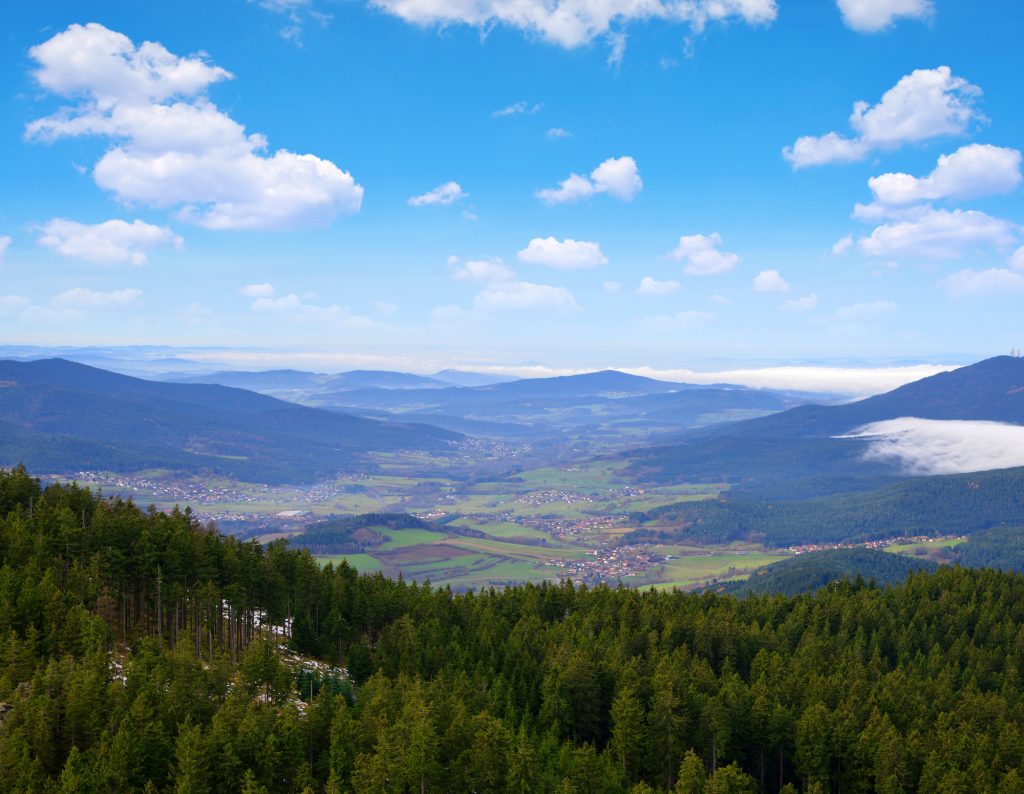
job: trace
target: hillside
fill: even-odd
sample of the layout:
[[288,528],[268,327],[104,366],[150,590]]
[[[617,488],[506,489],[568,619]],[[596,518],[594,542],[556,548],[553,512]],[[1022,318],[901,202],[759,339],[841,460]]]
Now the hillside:
[[166,383],[142,380],[58,359],[29,362],[0,361],[0,415],[11,430],[0,435],[0,463],[24,463],[44,471],[108,470],[128,472],[146,468],[165,468],[184,473],[222,474],[254,482],[304,482],[363,465],[365,452],[404,449],[435,451],[446,449],[460,434],[424,425],[389,423],[291,404],[253,392],[216,385]]
[[725,494],[718,499],[669,505],[633,517],[645,526],[626,537],[636,540],[645,537],[689,538],[709,542],[725,542],[736,539],[757,540],[775,547],[828,542],[857,542],[899,536],[968,534],[998,526],[1024,526],[1024,468],[966,474],[914,478],[873,490],[795,501],[778,501]]
[[866,441],[839,437],[867,424],[904,417],[943,420],[982,420],[1024,424],[1024,359],[1004,355],[914,382],[887,393],[843,405],[802,405],[766,416],[695,430],[678,443],[636,450],[629,454],[637,476],[660,480],[685,480],[697,477],[743,483],[771,483],[766,492],[776,491],[782,499],[790,488],[807,491],[807,480],[814,480],[818,494],[876,486],[880,477],[898,478],[902,472],[895,464],[862,461]]
[[815,591],[834,582],[845,580],[853,582],[859,578],[864,583],[873,582],[879,587],[903,583],[912,571],[933,571],[938,567],[935,563],[879,550],[863,548],[845,548],[806,553],[762,567],[752,572],[747,579],[720,584],[713,588],[716,592],[739,596],[755,594],[794,596]]
[[0,766],[4,791],[423,791],[648,793],[653,791],[750,793],[809,791],[1017,792],[1021,787],[1020,637],[1024,627],[1024,576],[944,567],[887,589],[847,584],[793,599],[546,585],[464,594],[357,573],[346,564],[324,566],[280,542],[264,547],[221,536],[185,513],[163,514],[59,484],[43,490],[24,473],[0,471],[0,633]]

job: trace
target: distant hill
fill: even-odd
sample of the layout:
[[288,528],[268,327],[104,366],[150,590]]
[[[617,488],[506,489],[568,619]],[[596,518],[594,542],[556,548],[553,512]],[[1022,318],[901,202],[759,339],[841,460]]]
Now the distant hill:
[[858,576],[865,582],[873,581],[878,586],[894,585],[904,582],[911,572],[936,570],[937,563],[874,549],[860,548],[846,548],[804,553],[757,569],[746,579],[723,583],[712,588],[719,592],[738,596],[754,594],[782,595],[790,597],[815,591],[834,582],[843,580],[854,581]]
[[471,387],[491,385],[515,380],[517,378],[455,369],[446,369],[433,374],[433,378],[455,386]]
[[695,539],[704,542],[726,542],[737,539],[756,540],[778,548],[807,543],[859,542],[897,536],[970,534],[998,526],[1024,526],[1024,467],[967,474],[913,478],[870,491],[842,494],[798,501],[779,501],[726,493],[717,499],[668,505],[632,516],[639,523],[648,525],[625,536],[630,541]]
[[842,405],[803,405],[766,416],[711,427],[693,432],[676,444],[640,449],[630,454],[635,475],[662,481],[711,480],[717,481],[769,483],[785,498],[777,483],[785,481],[804,493],[807,489],[799,481],[814,481],[824,494],[830,492],[829,477],[844,481],[846,488],[857,488],[855,480],[861,477],[864,487],[874,487],[882,477],[897,478],[903,473],[893,464],[862,462],[865,440],[836,438],[869,423],[904,417],[935,419],[985,420],[1024,424],[1024,359],[1004,355],[917,381],[884,394]]
[[0,466],[22,462],[38,471],[64,472],[90,468],[126,472],[147,468],[166,468],[187,473],[216,473],[256,482],[304,482],[365,465],[365,452],[405,449],[444,451],[460,434],[425,425],[389,423],[291,404],[262,394],[218,385],[171,383],[142,380],[58,359],[29,362],[0,361],[0,435]]

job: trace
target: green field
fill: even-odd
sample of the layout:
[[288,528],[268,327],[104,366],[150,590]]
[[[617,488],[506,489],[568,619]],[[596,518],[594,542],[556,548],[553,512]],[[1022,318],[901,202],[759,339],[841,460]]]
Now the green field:
[[397,549],[436,543],[444,540],[448,536],[442,533],[424,529],[411,528],[395,530],[383,527],[373,527],[372,529],[390,539],[379,547],[381,551],[389,551]]
[[772,554],[763,552],[751,552],[747,553],[716,553],[687,556],[668,560],[660,569],[655,569],[657,580],[649,574],[647,578],[655,589],[688,589],[705,583],[712,579],[724,579],[748,573],[758,567],[785,559],[787,555]]

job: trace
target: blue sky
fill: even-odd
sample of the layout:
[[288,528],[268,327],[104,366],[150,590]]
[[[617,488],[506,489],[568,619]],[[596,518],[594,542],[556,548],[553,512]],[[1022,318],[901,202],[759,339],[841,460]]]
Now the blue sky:
[[257,366],[302,361],[322,370],[366,366],[427,371],[450,365],[560,371],[609,366],[669,371],[807,363],[950,363],[996,354],[1023,343],[1019,319],[1024,286],[1020,148],[1024,139],[1019,3],[942,0],[724,0],[611,0],[607,3],[272,0],[198,3],[20,3],[0,34],[0,246],[0,344],[173,345],[237,350],[232,363]]

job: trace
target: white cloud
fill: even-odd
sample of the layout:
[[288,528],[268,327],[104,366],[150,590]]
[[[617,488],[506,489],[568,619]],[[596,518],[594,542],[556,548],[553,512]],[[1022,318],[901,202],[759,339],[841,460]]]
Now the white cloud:
[[864,426],[851,433],[849,437],[871,439],[864,460],[898,463],[906,472],[916,475],[932,475],[955,474],[1024,466],[1024,426],[986,421],[958,420],[936,420],[911,417],[901,417]]
[[646,276],[642,278],[635,294],[646,296],[660,296],[669,294],[678,290],[680,286],[679,282],[672,280],[659,281],[650,276]]
[[693,275],[713,275],[727,272],[733,269],[739,260],[739,256],[733,253],[720,251],[719,247],[722,243],[721,237],[717,232],[710,235],[699,234],[686,236],[681,236],[679,242],[671,254],[673,258],[686,262],[684,272]]
[[255,298],[267,298],[271,297],[275,294],[275,290],[272,284],[268,283],[253,283],[240,288],[240,292],[243,296]]
[[6,252],[13,239],[9,236],[0,236],[0,263],[2,263]]
[[701,32],[708,22],[738,19],[750,24],[768,24],[777,17],[776,0],[605,0],[601,2],[580,2],[576,0],[519,0],[512,2],[496,0],[370,0],[373,5],[408,22],[420,25],[447,25],[459,23],[486,29],[496,24],[504,24],[566,48],[577,48],[633,22],[656,19],[688,24],[694,32]]
[[882,300],[860,303],[842,307],[835,312],[833,319],[843,322],[859,321],[893,314],[897,311],[897,307],[894,303]]
[[464,192],[457,182],[449,181],[423,194],[409,198],[407,203],[411,206],[416,207],[431,205],[439,205],[446,206],[466,197],[468,194]]
[[1018,237],[1017,227],[1010,222],[973,210],[934,210],[926,207],[916,218],[880,225],[869,236],[861,238],[858,243],[861,250],[867,255],[887,258],[912,256],[933,259],[955,259],[970,251],[985,248],[1003,249],[1012,246]]
[[123,306],[134,303],[142,294],[140,290],[130,288],[106,292],[96,291],[80,287],[67,290],[55,296],[51,301],[55,306],[71,308],[103,308]]
[[573,270],[584,269],[606,264],[608,260],[601,251],[598,242],[578,241],[570,238],[560,241],[553,237],[531,239],[526,248],[517,252],[518,261],[531,264],[543,265],[562,270]]
[[800,312],[812,311],[818,306],[818,294],[812,293],[806,296],[787,300],[782,307],[787,311]]
[[298,47],[302,47],[302,32],[307,19],[311,19],[322,27],[326,27],[332,19],[333,15],[321,12],[314,7],[312,0],[257,0],[259,6],[273,13],[280,14],[287,19],[286,25],[279,30],[279,34],[282,38]]
[[962,270],[947,276],[938,283],[953,297],[966,297],[991,294],[1002,295],[1024,291],[1024,274],[1014,270],[994,268],[980,271],[968,269]]
[[0,316],[5,316],[17,314],[30,305],[30,300],[22,296],[12,295],[0,295]]
[[495,111],[491,113],[492,117],[497,118],[523,114],[533,115],[542,109],[543,103],[537,103],[530,105],[524,101],[520,101]]
[[494,281],[488,284],[484,288],[474,299],[474,306],[479,309],[515,310],[548,309],[564,311],[569,310],[578,310],[579,306],[571,293],[565,288],[513,280],[514,281]]
[[932,0],[837,0],[842,18],[847,27],[862,33],[873,33],[882,31],[892,26],[897,18],[901,17],[919,19],[929,19],[934,11]]
[[515,274],[513,270],[505,265],[499,258],[495,260],[470,260],[462,264],[454,273],[455,279],[482,282],[509,281],[515,278]]
[[378,300],[373,302],[374,308],[378,315],[385,317],[390,317],[395,315],[400,307],[396,304],[385,301]]
[[154,248],[169,246],[179,249],[183,246],[183,239],[168,228],[152,225],[137,219],[131,223],[118,219],[110,220],[98,224],[88,225],[65,219],[57,218],[50,221],[40,228],[39,245],[65,256],[106,264],[130,263],[134,265],[145,265],[147,252]]
[[711,296],[710,300],[718,304],[723,305],[729,305],[734,302],[731,298],[718,294],[716,294]]
[[836,256],[842,255],[844,253],[853,245],[853,239],[852,235],[846,235],[835,243],[832,247],[832,254]]
[[596,194],[606,193],[624,201],[630,201],[641,191],[643,184],[634,158],[627,156],[618,158],[607,158],[591,172],[589,179],[574,173],[560,183],[558,188],[543,189],[536,192],[537,197],[547,204],[569,203],[588,198]]
[[1024,246],[1021,246],[1014,251],[1009,260],[1010,267],[1016,270],[1024,271]]
[[776,269],[762,271],[755,276],[752,282],[754,290],[760,292],[789,292],[790,286]]
[[556,139],[560,139],[573,137],[573,133],[565,129],[557,127],[554,127],[547,130],[545,134],[547,138]]
[[244,128],[210,102],[204,93],[211,84],[234,77],[228,71],[207,63],[201,56],[178,57],[157,43],[145,42],[136,47],[130,39],[97,23],[74,25],[28,52],[38,65],[33,75],[42,86],[58,96],[76,99],[77,104],[27,125],[26,138],[48,142],[63,137],[93,135],[108,138],[114,143],[94,166],[93,176],[97,184],[125,202],[177,209],[180,217],[210,229],[278,229],[326,223],[340,213],[358,211],[364,189],[332,162],[309,154],[300,155],[281,149],[268,154],[268,141],[260,134],[246,134]]
[[696,372],[684,369],[662,370],[646,367],[637,368],[619,367],[624,371],[657,379],[699,384],[729,383],[767,389],[790,389],[862,396],[886,392],[911,382],[957,368],[945,365],[919,364],[921,365],[885,367],[840,367],[784,366],[705,372]]
[[971,144],[962,147],[952,154],[940,156],[936,167],[928,176],[919,178],[903,173],[888,173],[869,179],[868,185],[880,203],[890,205],[950,198],[965,199],[1010,193],[1021,184],[1021,154],[1018,150],[980,144]]
[[251,308],[252,312],[285,315],[295,320],[315,322],[331,323],[354,328],[366,328],[379,326],[379,323],[367,317],[354,314],[347,308],[335,304],[324,306],[308,303],[293,292],[278,298],[260,297],[253,301]]
[[862,101],[855,103],[849,123],[857,135],[851,139],[834,132],[821,136],[802,136],[792,146],[783,148],[783,156],[796,168],[861,160],[873,149],[893,149],[903,145],[942,136],[964,134],[972,121],[984,119],[974,108],[974,102],[981,90],[964,79],[953,76],[948,65],[933,69],[919,69],[903,77],[884,94],[880,102],[874,106]]
[[617,294],[621,292],[622,286],[620,282],[610,280],[603,283],[603,289],[605,293],[612,294]]

